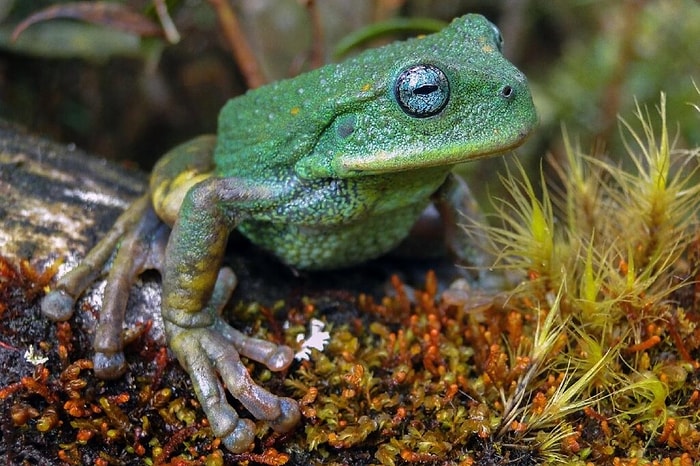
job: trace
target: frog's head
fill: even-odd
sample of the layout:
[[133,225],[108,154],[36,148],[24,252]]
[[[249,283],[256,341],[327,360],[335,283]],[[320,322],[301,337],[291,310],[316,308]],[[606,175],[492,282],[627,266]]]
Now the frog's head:
[[304,178],[351,177],[452,165],[506,151],[520,145],[536,126],[537,117],[525,76],[501,55],[501,36],[496,27],[481,16],[469,15],[456,20],[447,28],[436,34],[395,44],[365,53],[351,62],[355,73],[345,77],[336,70],[334,76],[339,76],[338,85],[352,90],[333,99],[332,108],[327,108],[328,123],[321,131],[312,150],[297,161],[295,168],[298,175]]

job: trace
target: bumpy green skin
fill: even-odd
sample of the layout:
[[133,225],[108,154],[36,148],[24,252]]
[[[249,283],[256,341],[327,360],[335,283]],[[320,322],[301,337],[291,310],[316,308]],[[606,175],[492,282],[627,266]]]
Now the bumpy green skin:
[[[520,144],[536,125],[536,115],[524,76],[501,56],[499,31],[480,15],[460,17],[440,33],[365,52],[352,60],[254,90],[227,103],[220,115],[218,136],[204,136],[180,146],[164,156],[153,171],[149,194],[123,214],[106,240],[101,241],[76,270],[64,276],[44,302],[44,312],[56,320],[70,317],[75,299],[96,276],[120,238],[122,243],[107,281],[106,296],[119,296],[117,305],[106,301],[96,335],[95,371],[108,378],[117,375],[125,368],[120,337],[126,293],[136,277],[144,268],[155,267],[163,271],[163,314],[170,347],[193,379],[193,385],[214,430],[232,451],[244,451],[253,440],[254,424],[240,417],[226,401],[224,387],[244,404],[253,417],[269,421],[274,429],[284,432],[295,426],[301,416],[295,401],[270,394],[255,384],[238,358],[239,353],[281,371],[293,362],[290,348],[247,338],[223,322],[218,313],[236,284],[232,271],[220,268],[229,232],[235,228],[288,264],[303,269],[335,268],[361,262],[387,252],[406,236],[427,205],[433,201],[446,222],[453,222],[458,212],[472,209],[466,186],[449,173],[455,164],[507,150]],[[457,258],[469,260],[468,242],[453,225],[448,240]],[[163,231],[153,212],[172,229],[163,254]],[[397,81],[409,89],[407,97],[396,97]]]
[[[412,224],[456,163],[503,151],[520,143],[537,120],[524,76],[501,55],[494,26],[479,16],[469,16],[457,19],[441,33],[372,50],[348,62],[322,68],[295,79],[279,82],[230,101],[220,114],[219,141],[215,152],[216,176],[240,178],[275,187],[281,194],[273,210],[252,208],[252,218],[243,220],[238,228],[252,240],[264,246],[288,263],[301,268],[327,268],[353,264],[384,253],[404,237]],[[442,112],[433,118],[417,118],[407,115],[397,104],[393,92],[394,80],[408,66],[429,63],[443,69],[450,83],[450,100]],[[500,95],[504,86],[511,86],[514,97],[507,99]]]

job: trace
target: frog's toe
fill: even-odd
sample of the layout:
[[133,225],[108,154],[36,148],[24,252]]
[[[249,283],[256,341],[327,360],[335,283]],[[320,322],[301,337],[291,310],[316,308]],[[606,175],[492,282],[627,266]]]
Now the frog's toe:
[[278,418],[269,422],[272,429],[280,433],[286,433],[293,429],[300,421],[301,415],[298,403],[292,399],[284,397],[279,398],[279,406],[280,414]]
[[125,373],[127,367],[124,354],[121,352],[110,354],[99,352],[95,352],[93,359],[93,370],[97,376],[103,379],[116,379]]
[[207,370],[191,374],[195,390],[209,421],[213,433],[222,440],[227,449],[235,453],[240,453],[249,449],[255,438],[255,425],[253,421],[239,417],[236,411],[227,403],[224,388],[218,381],[214,373]]
[[240,354],[253,360],[264,364],[272,371],[278,372],[285,370],[290,366],[294,359],[294,351],[289,347],[284,345],[280,345],[266,340],[250,337],[237,330],[219,317],[214,323],[214,329],[218,333],[234,346]]
[[41,311],[46,317],[54,321],[64,321],[68,319],[72,316],[75,299],[65,291],[60,289],[56,289],[44,296],[41,302]]
[[288,368],[293,360],[294,356],[294,352],[289,346],[281,345],[277,347],[275,352],[271,354],[268,358],[264,363],[271,371],[279,372]]
[[227,435],[221,436],[222,443],[226,446],[227,449],[235,453],[241,453],[247,450],[254,441],[255,433],[255,424],[251,421],[247,419],[239,419],[234,430]]

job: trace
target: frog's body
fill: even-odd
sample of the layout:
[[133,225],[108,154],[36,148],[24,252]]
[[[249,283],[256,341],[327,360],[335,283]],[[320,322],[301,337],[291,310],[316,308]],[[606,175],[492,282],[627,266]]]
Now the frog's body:
[[[337,268],[364,262],[392,249],[405,237],[446,177],[444,170],[433,170],[435,176],[428,182],[416,173],[375,177],[370,184],[355,180],[336,180],[332,182],[304,183],[304,187],[284,211],[251,219],[241,223],[239,230],[255,242],[276,253],[278,257],[287,263],[303,269],[320,269]],[[321,212],[333,212],[333,217],[324,217]],[[304,196],[305,192],[314,193],[314,196]],[[288,223],[283,222],[286,214],[289,219]]]
[[[121,335],[126,292],[139,272],[153,266],[163,272],[163,313],[169,345],[189,374],[214,431],[233,452],[247,448],[253,437],[253,424],[239,417],[226,401],[220,375],[229,391],[257,418],[268,420],[277,431],[288,431],[300,420],[295,401],[277,397],[256,386],[238,359],[239,352],[278,371],[291,365],[291,349],[244,337],[217,316],[236,283],[229,269],[219,270],[229,232],[235,228],[288,264],[303,269],[335,268],[361,262],[387,252],[405,237],[426,206],[433,201],[448,223],[460,210],[470,210],[466,187],[450,173],[454,164],[500,152],[519,145],[537,123],[525,77],[501,56],[499,31],[481,16],[467,15],[437,34],[368,51],[343,64],[327,66],[295,78],[258,89],[230,101],[221,112],[217,136],[204,136],[179,146],[161,159],[153,172],[149,193],[122,216],[106,239],[99,243],[80,266],[60,280],[56,290],[44,300],[44,313],[58,320],[70,317],[75,299],[96,276],[121,238],[121,245],[108,279],[103,312],[96,333],[95,371],[110,378],[124,370]],[[449,243],[458,258],[467,260],[466,241],[453,226]],[[172,227],[165,251],[160,248],[168,234],[160,222]],[[149,238],[155,247],[143,247]]]

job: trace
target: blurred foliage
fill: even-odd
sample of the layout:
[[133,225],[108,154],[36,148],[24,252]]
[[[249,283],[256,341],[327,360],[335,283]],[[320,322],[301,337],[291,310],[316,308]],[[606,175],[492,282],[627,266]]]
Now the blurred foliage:
[[[477,0],[443,1],[322,0],[311,11],[296,0],[246,0],[234,2],[243,31],[266,75],[272,80],[294,75],[308,68],[316,53],[319,61],[329,61],[335,45],[348,34],[367,25],[397,17],[429,17],[445,20],[467,12],[481,12],[499,25],[505,39],[506,54],[529,76],[542,122],[539,132],[519,154],[537,161],[543,153],[563,154],[560,132],[562,122],[586,144],[602,139],[613,154],[618,147],[617,114],[630,114],[636,101],[653,105],[662,90],[668,93],[668,112],[679,119],[679,139],[692,146],[700,142],[700,128],[688,102],[693,99],[693,79],[700,81],[696,48],[700,40],[700,8],[695,0],[601,1],[552,2],[542,0],[496,1]],[[160,38],[146,38],[107,26],[64,19],[43,22],[29,27],[15,44],[9,41],[9,32],[22,20],[46,7],[69,3],[53,0],[20,1],[0,0],[0,116],[23,124],[38,133],[69,142],[106,157],[132,160],[146,169],[169,147],[196,134],[215,131],[218,110],[226,100],[245,90],[241,75],[224,42],[212,7],[206,0],[168,1],[169,11],[183,40],[172,45]],[[156,21],[153,0],[125,0],[114,2]],[[494,170],[491,161],[472,168],[479,180]]]
[[[700,8],[697,2],[684,0],[638,2],[581,2],[577,8],[564,8],[562,3],[553,2],[551,7],[559,10],[555,14],[564,20],[557,25],[566,33],[562,41],[560,55],[556,60],[528,73],[535,91],[542,124],[542,137],[559,134],[559,126],[562,122],[576,134],[599,138],[610,148],[610,152],[619,152],[617,114],[628,114],[634,109],[635,101],[653,107],[661,91],[667,92],[669,113],[678,119],[680,145],[697,146],[700,141],[700,127],[697,123],[697,114],[689,103],[696,99],[693,83],[700,80],[697,44],[700,43]],[[567,31],[568,26],[582,18],[585,26]]]

